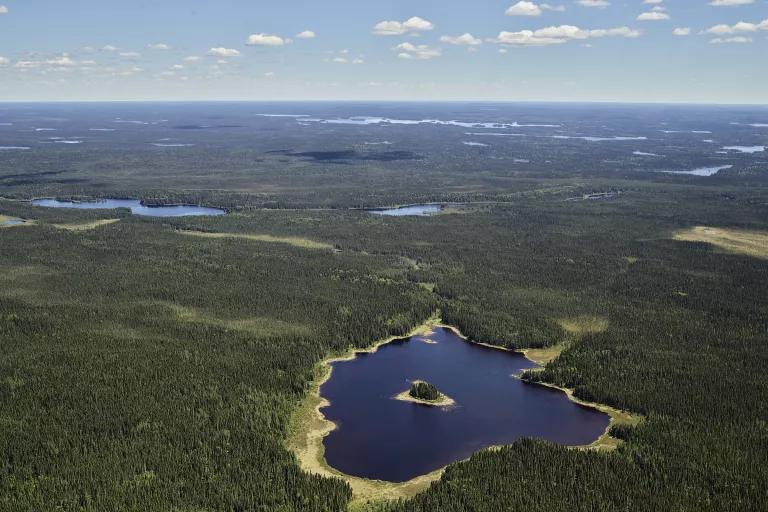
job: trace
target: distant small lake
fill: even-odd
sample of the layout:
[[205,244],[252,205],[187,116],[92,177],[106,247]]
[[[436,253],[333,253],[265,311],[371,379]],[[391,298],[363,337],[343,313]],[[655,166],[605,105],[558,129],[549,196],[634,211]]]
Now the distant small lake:
[[10,226],[22,225],[26,223],[26,221],[22,219],[15,218],[11,218],[0,222],[1,225]]
[[54,199],[37,199],[32,201],[33,205],[45,207],[60,208],[89,209],[104,209],[127,208],[135,215],[155,217],[207,216],[216,216],[225,214],[226,210],[214,208],[190,205],[148,206],[143,205],[140,200],[122,199],[110,199],[91,201],[62,201]]
[[[603,433],[609,424],[609,417],[601,412],[572,402],[561,391],[526,383],[514,377],[522,370],[537,366],[521,355],[469,343],[448,329],[438,327],[431,335],[406,338],[381,346],[375,353],[358,353],[354,360],[333,363],[331,378],[321,386],[320,394],[331,403],[321,413],[338,426],[324,439],[325,459],[330,466],[350,475],[395,482],[405,481],[465,458],[485,447],[511,443],[523,437],[535,437],[566,445],[582,445],[591,443]],[[412,380],[426,380],[457,402],[455,406],[446,408],[433,407],[392,399],[395,395],[408,389]]]
[[392,208],[383,208],[367,209],[368,212],[375,215],[390,216],[423,216],[432,215],[440,212],[443,208],[443,206],[439,204],[418,204]]

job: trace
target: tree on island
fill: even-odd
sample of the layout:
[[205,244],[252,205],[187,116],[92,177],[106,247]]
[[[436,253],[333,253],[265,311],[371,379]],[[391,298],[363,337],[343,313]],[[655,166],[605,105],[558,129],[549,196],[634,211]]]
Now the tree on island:
[[441,395],[437,388],[428,382],[418,381],[413,383],[409,393],[411,397],[422,400],[431,401],[435,401],[439,399]]

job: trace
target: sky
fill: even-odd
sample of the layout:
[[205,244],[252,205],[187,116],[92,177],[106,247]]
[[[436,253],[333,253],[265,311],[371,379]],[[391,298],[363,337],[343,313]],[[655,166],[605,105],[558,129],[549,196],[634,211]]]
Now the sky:
[[0,0],[0,101],[207,100],[457,100],[742,103],[768,104],[768,0],[389,0],[381,3],[362,0],[69,0]]

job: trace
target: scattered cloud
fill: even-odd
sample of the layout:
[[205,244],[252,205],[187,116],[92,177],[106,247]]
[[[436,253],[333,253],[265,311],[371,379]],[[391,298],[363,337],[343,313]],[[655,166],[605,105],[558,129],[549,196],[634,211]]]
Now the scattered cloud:
[[509,16],[540,16],[545,10],[550,11],[562,12],[565,11],[565,7],[561,5],[553,5],[545,3],[537,4],[531,1],[522,0],[508,8],[505,14]]
[[642,4],[658,5],[663,3],[663,0],[644,0]]
[[737,36],[733,37],[721,38],[720,37],[712,39],[709,43],[716,44],[744,44],[753,42],[751,37]]
[[137,52],[133,51],[127,51],[125,52],[121,52],[120,51],[119,56],[126,58],[140,58],[141,54]]
[[141,73],[145,70],[141,68],[136,66],[131,67],[131,68],[117,72],[116,74],[119,76],[132,76],[136,74]]
[[169,50],[171,49],[170,45],[169,45],[165,43],[156,43],[147,45],[148,49],[159,50]]
[[661,10],[652,10],[654,11],[644,12],[637,16],[637,21],[662,21],[669,20],[670,16],[665,12]]
[[185,58],[184,59],[185,62],[196,62],[201,60],[201,58],[202,57],[193,55],[194,56],[189,56]]
[[60,54],[61,55],[45,61],[46,64],[50,65],[63,67],[76,65],[75,61],[71,59],[67,53]]
[[0,15],[7,14],[9,11],[8,7],[4,5],[0,5]]
[[112,45],[106,45],[100,49],[102,50],[100,51],[109,52],[115,52],[119,50],[116,46]]
[[305,30],[297,34],[295,37],[299,39],[312,39],[316,38],[316,33],[313,31],[309,30]]
[[212,56],[223,57],[237,57],[241,55],[239,51],[235,49],[230,49],[222,47],[213,47],[208,51],[208,55]]
[[282,46],[289,43],[291,41],[276,35],[265,34],[261,33],[251,34],[246,41],[246,45],[253,46]]
[[626,27],[619,27],[608,29],[595,29],[589,30],[570,25],[562,25],[543,28],[534,31],[526,30],[515,32],[501,31],[497,38],[488,40],[496,44],[515,46],[542,46],[562,44],[572,40],[583,40],[591,38],[614,37],[636,38],[642,35],[640,31]]
[[416,34],[422,32],[434,30],[434,25],[429,21],[419,17],[415,16],[403,22],[397,21],[383,21],[376,24],[373,29],[373,34],[380,35],[390,36],[408,34]]
[[540,6],[534,3],[529,1],[521,0],[507,9],[505,13],[508,16],[540,16],[543,12]]
[[482,44],[482,40],[475,37],[469,33],[464,34],[459,36],[442,36],[440,39],[441,42],[454,45],[476,46]]
[[721,36],[722,35],[730,35],[734,34],[755,32],[759,30],[768,30],[768,18],[759,23],[750,23],[742,21],[733,25],[721,24],[713,26],[706,30],[705,33]]
[[442,56],[442,51],[438,48],[433,48],[426,45],[415,45],[409,42],[398,44],[395,48],[398,52],[398,58],[408,60],[427,60]]
[[10,60],[8,58],[1,56],[0,57],[0,66],[6,66],[10,64]]
[[606,0],[578,0],[577,3],[583,7],[594,8],[604,8],[609,6],[610,2]]
[[709,5],[718,7],[725,6],[734,6],[749,5],[754,3],[754,0],[713,0],[709,2]]
[[686,36],[690,35],[691,31],[692,30],[688,27],[678,27],[673,30],[673,35],[678,36]]

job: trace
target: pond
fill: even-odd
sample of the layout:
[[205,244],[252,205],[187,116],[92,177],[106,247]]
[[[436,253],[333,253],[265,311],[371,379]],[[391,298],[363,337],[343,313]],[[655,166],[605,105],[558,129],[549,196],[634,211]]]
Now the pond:
[[412,205],[391,208],[375,208],[366,210],[371,214],[385,216],[422,216],[433,215],[443,210],[443,206],[439,204],[418,204]]
[[34,199],[31,204],[38,206],[57,208],[92,209],[103,209],[126,208],[136,215],[155,217],[207,216],[216,216],[225,214],[226,210],[215,208],[187,205],[151,206],[143,205],[141,201],[129,199],[110,199],[90,201],[63,201],[55,199]]
[[[522,370],[536,366],[522,355],[469,343],[447,328],[436,328],[431,334],[398,340],[381,346],[374,353],[358,353],[356,359],[333,363],[330,379],[321,386],[320,394],[331,403],[320,411],[338,426],[324,439],[325,459],[330,466],[349,475],[395,482],[401,482],[433,471],[455,461],[462,460],[484,447],[511,443],[523,437],[535,437],[566,445],[582,445],[591,443],[604,433],[610,418],[602,412],[574,403],[561,391],[521,381],[514,376]],[[397,400],[392,397],[409,389],[413,380],[425,380],[435,385],[439,391],[455,400],[455,406],[439,407]]]
[[7,226],[13,226],[22,225],[26,223],[26,221],[22,219],[14,218],[7,218],[9,219],[1,220],[0,218],[0,225]]

